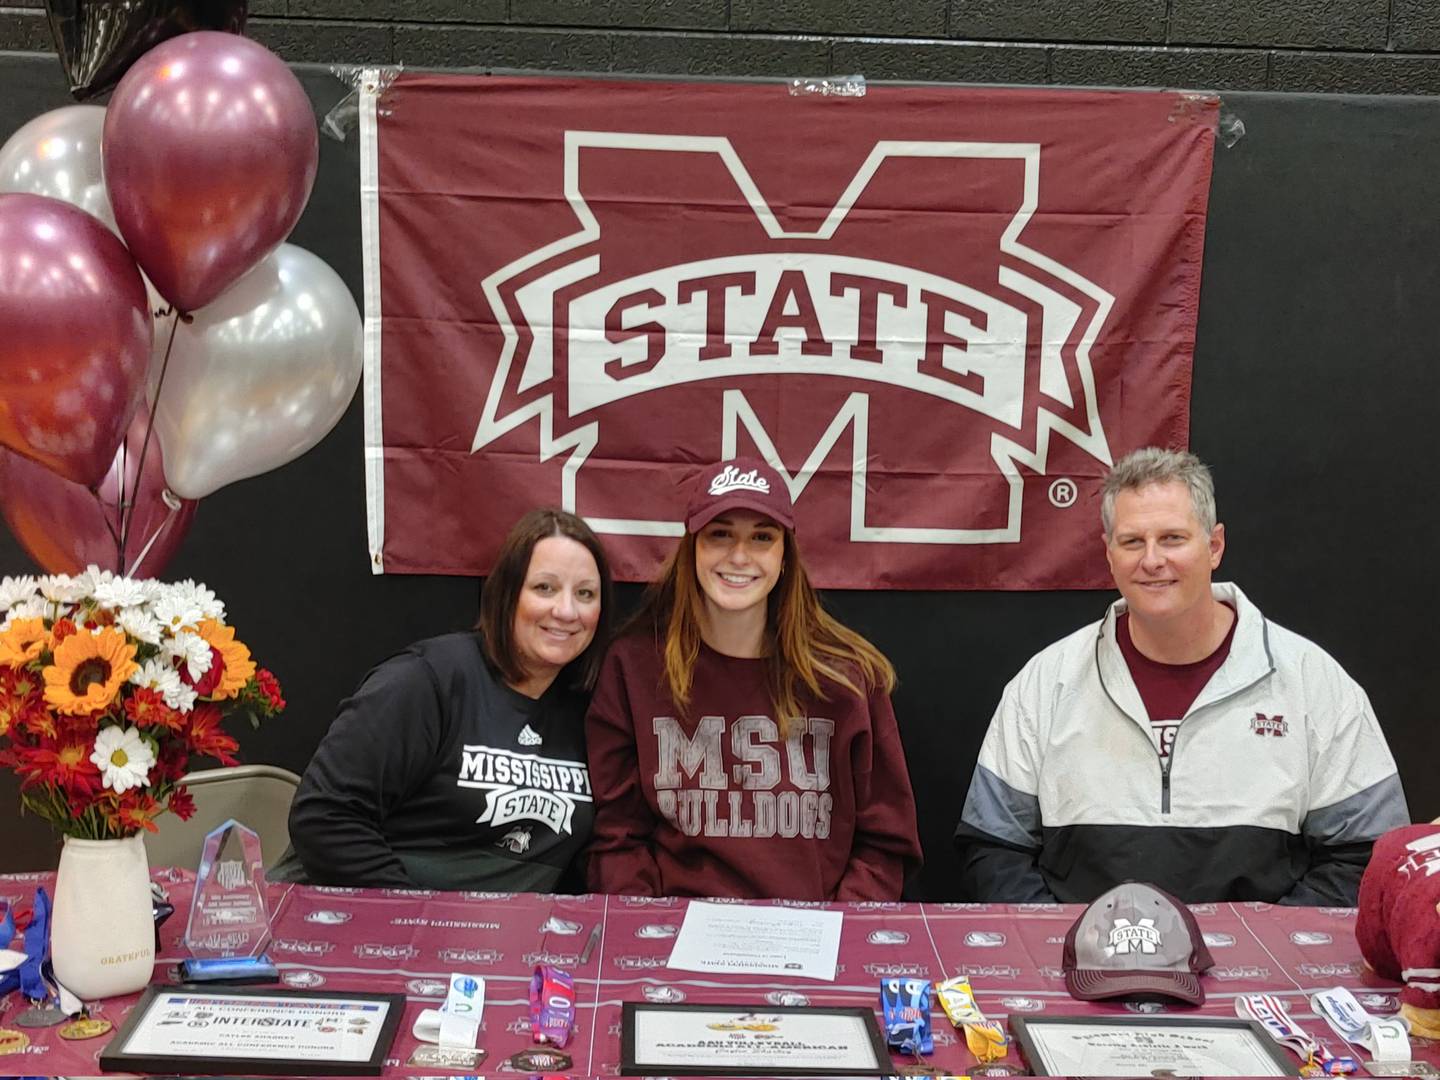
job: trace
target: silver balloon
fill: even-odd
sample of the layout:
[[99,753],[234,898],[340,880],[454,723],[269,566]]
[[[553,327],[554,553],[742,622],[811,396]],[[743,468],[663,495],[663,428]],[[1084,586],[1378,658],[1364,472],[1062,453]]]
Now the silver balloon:
[[42,114],[18,129],[0,148],[0,192],[36,194],[58,199],[92,214],[114,232],[116,227],[103,177],[101,158],[101,141],[106,109],[92,105],[71,105]]
[[[59,199],[93,215],[119,236],[103,176],[101,142],[106,109],[95,105],[71,105],[42,114],[18,129],[0,148],[0,193],[31,193]],[[148,278],[144,277],[158,337],[162,329],[162,313],[171,305],[156,291]]]
[[322,259],[294,245],[285,244],[211,303],[195,312],[191,323],[175,325],[173,347],[157,400],[155,392],[168,333],[158,333],[150,374],[153,416],[165,457],[165,473],[170,489],[181,498],[199,499],[232,482],[282,466],[317,444],[341,418],[358,385],[362,364],[360,311],[342,280]]

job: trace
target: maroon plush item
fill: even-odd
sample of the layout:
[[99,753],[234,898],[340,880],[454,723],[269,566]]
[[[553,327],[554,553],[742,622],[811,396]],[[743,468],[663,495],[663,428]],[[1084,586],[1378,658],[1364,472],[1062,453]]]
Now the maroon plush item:
[[1376,843],[1360,886],[1356,930],[1357,942],[1367,963],[1380,975],[1405,982],[1401,998],[1406,1015],[1422,1028],[1440,1029],[1440,824],[1403,826],[1386,833]]

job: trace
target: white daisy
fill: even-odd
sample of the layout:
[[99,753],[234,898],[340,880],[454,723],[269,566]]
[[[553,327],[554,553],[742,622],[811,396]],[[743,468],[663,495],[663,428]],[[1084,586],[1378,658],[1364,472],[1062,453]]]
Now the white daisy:
[[107,583],[112,580],[117,576],[114,572],[92,563],[85,568],[85,573],[90,579],[93,585],[98,587],[99,585]]
[[141,582],[125,577],[110,575],[108,580],[97,582],[94,591],[94,597],[101,606],[112,609],[143,606],[147,599],[147,591]]
[[200,610],[204,618],[210,618],[223,621],[225,610],[225,604],[217,598],[215,593],[202,583],[198,583],[191,579],[186,579],[173,586],[178,594],[186,597],[192,606]]
[[116,623],[132,638],[153,645],[158,645],[161,639],[162,627],[158,620],[143,607],[124,607],[116,614]]
[[187,670],[191,681],[199,681],[210,669],[212,662],[211,645],[197,634],[187,631],[183,631],[161,645],[162,651],[169,656],[179,658]]
[[158,691],[166,696],[168,705],[170,694],[182,686],[178,672],[170,661],[158,657],[154,657],[143,662],[130,676],[130,682],[138,686]]
[[180,681],[177,677],[175,684],[162,689],[167,706],[182,713],[188,713],[192,710],[198,695],[194,688]]
[[152,612],[163,627],[173,634],[177,634],[188,628],[195,628],[204,617],[202,611],[185,595],[172,587],[166,590],[156,598],[152,606]]
[[154,753],[135,728],[111,725],[101,729],[96,738],[95,749],[89,759],[101,772],[104,786],[121,794],[135,787],[148,786],[148,772],[155,763]]
[[46,615],[51,605],[41,597],[36,596],[16,602],[11,606],[4,621],[0,623],[0,631],[8,629],[14,620],[32,618],[40,618]]
[[27,575],[18,577],[6,576],[0,580],[0,611],[8,609],[17,603],[34,597],[36,590],[36,577]]
[[50,575],[40,578],[37,583],[40,591],[46,598],[56,603],[72,603],[88,596],[92,589],[92,582],[88,574],[83,573],[77,576],[61,575]]

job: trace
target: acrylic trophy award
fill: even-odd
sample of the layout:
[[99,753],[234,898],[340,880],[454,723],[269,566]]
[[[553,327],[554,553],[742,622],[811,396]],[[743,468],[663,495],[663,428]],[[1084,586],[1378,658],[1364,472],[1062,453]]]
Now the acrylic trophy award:
[[231,818],[207,835],[203,845],[185,938],[186,945],[193,956],[199,958],[254,957],[263,950],[269,935],[261,844],[259,834]]

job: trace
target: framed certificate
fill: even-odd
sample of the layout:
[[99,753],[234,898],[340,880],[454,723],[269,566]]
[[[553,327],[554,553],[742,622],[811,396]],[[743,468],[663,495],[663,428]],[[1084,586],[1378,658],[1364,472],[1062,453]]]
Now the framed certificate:
[[860,1007],[833,1008],[726,1005],[643,1004],[631,1002],[623,1005],[621,1074],[641,1076],[787,1076],[888,1074],[895,1071],[878,1029],[872,1009]]
[[265,1075],[378,1075],[400,1023],[405,1002],[404,995],[336,992],[294,992],[277,989],[242,989],[179,985],[160,985],[149,987],[98,1060],[104,1070],[199,1075],[243,1073]]
[[1256,1022],[1231,1018],[1187,1017],[1126,1018],[1086,1016],[1011,1018],[1010,1025],[1033,1075],[1103,1075],[1116,1077],[1187,1076],[1297,1076],[1299,1068]]

